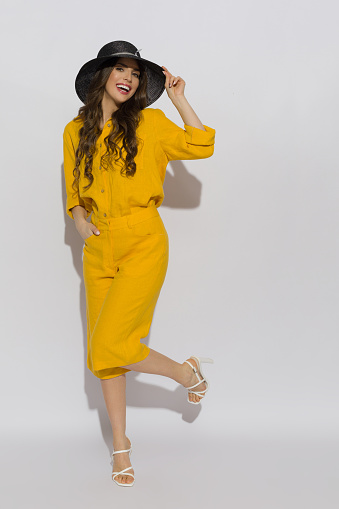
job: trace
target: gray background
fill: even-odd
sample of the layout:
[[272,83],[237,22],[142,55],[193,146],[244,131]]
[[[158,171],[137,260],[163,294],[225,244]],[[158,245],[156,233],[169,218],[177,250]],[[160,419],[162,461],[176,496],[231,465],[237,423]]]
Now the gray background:
[[[62,0],[57,3],[21,0],[2,4],[1,26],[2,52],[1,109],[2,173],[1,327],[2,447],[2,495],[7,507],[70,508],[125,502],[142,507],[225,507],[251,509],[338,507],[338,247],[338,12],[337,1],[263,0],[161,2],[148,0],[123,2]],[[213,357],[215,362],[204,369],[212,387],[200,407],[187,404],[185,390],[167,378],[129,372],[127,380],[127,433],[133,444],[132,462],[136,476],[135,486],[127,492],[110,481],[112,437],[99,382],[86,367],[85,293],[82,278],[82,241],[65,212],[62,142],[63,127],[75,116],[81,104],[74,92],[74,79],[82,64],[95,57],[103,44],[116,39],[130,40],[144,56],[186,80],[186,96],[203,123],[216,129],[215,153],[210,159],[169,163],[165,184],[165,200],[160,212],[170,237],[170,264],[149,337],[144,340],[149,346],[182,363],[191,354]],[[165,93],[154,105],[183,128],[179,114]]]

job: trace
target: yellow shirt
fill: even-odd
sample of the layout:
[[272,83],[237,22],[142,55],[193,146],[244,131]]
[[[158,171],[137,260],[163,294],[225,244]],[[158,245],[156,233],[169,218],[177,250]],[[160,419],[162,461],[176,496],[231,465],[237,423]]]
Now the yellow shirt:
[[[79,192],[74,198],[72,184],[74,179],[73,172],[75,165],[75,152],[79,142],[79,130],[82,126],[82,121],[74,119],[66,125],[63,135],[64,149],[64,169],[67,197],[66,210],[68,215],[73,219],[71,208],[77,205],[81,205],[87,210],[87,218],[92,211],[100,219],[107,217],[120,217],[132,213],[132,209],[154,205],[159,208],[164,198],[163,185],[168,162],[172,160],[199,159],[211,157],[214,151],[215,130],[204,125],[206,131],[184,124],[185,130],[178,126],[165,116],[161,109],[147,108],[141,111],[142,117],[136,132],[137,136],[143,140],[137,154],[134,159],[136,166],[136,174],[132,177],[125,177],[120,174],[121,167],[113,161],[112,167],[107,170],[100,167],[100,159],[106,149],[104,139],[109,133],[111,129],[111,118],[107,121],[96,143],[97,150],[93,158],[92,176],[95,178],[89,190],[83,191],[83,187],[89,183],[88,179],[84,177],[84,157],[80,164]],[[123,157],[127,153],[122,149]]]

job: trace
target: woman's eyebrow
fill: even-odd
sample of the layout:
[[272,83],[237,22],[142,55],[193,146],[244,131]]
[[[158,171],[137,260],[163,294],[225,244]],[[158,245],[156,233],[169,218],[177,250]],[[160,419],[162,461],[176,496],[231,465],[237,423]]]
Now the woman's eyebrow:
[[[125,64],[121,63],[117,63],[116,65],[120,65],[127,68],[129,67]],[[137,68],[132,68],[135,70],[140,72],[141,71]]]

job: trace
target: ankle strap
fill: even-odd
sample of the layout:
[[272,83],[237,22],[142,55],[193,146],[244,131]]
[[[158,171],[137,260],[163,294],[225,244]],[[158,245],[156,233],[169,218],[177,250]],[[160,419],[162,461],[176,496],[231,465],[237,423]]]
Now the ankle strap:
[[129,452],[131,451],[131,448],[127,450],[122,450],[116,451],[112,453],[112,457],[114,454],[120,453]]
[[190,366],[194,371],[196,374],[197,372],[196,368],[188,361],[186,360],[183,362],[185,362],[190,365]]

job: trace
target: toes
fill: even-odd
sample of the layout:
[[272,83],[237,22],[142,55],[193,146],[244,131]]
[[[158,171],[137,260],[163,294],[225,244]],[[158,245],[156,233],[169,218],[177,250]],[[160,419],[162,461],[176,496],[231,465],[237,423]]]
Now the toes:
[[[203,396],[196,395],[198,394],[189,393],[189,401],[197,403],[201,401],[202,397]],[[205,389],[205,385],[203,388],[199,388],[199,390],[203,390]]]
[[115,480],[119,483],[125,484],[129,484],[133,482],[133,478],[131,476],[119,475],[115,477]]
[[189,401],[193,402],[194,403],[199,403],[202,398],[198,395],[190,393],[189,394]]
[[200,401],[202,398],[198,395],[195,396],[195,401],[197,402],[201,402]]

